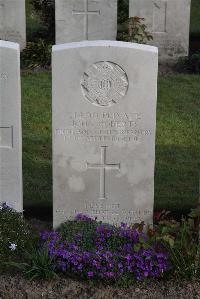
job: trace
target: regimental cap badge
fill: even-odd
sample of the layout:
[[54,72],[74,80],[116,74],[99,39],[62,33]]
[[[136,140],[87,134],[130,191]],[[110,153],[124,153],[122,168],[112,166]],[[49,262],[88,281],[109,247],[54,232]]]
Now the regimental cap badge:
[[127,93],[129,84],[127,75],[121,67],[115,63],[106,61],[107,62],[97,62],[90,66],[83,76],[81,81],[81,85],[83,94],[88,101],[93,104],[98,106],[105,107],[109,107],[113,105],[118,103]]

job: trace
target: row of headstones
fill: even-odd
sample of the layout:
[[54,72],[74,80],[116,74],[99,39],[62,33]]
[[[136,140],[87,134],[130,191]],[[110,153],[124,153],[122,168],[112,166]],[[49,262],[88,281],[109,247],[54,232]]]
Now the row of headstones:
[[[129,16],[136,16],[144,18],[148,31],[153,34],[153,39],[150,43],[159,48],[160,61],[175,59],[179,57],[188,55],[189,41],[190,10],[191,0],[129,0]],[[56,0],[56,11],[55,15],[56,21],[56,44],[86,40],[116,40],[117,30],[117,0]],[[22,50],[25,46],[26,42],[25,9],[25,0],[0,0],[0,39],[7,40],[20,43]]]
[[[130,43],[113,41],[84,41],[54,46],[52,63],[53,91],[53,135],[53,197],[54,227],[79,213],[86,214],[103,221],[118,224],[122,222],[131,223],[143,221],[151,224],[153,215],[154,191],[155,132],[156,126],[156,118],[158,51],[155,47]],[[23,204],[22,185],[22,152],[21,119],[20,64],[20,54],[19,45],[11,42],[0,41],[0,202],[6,202],[18,211],[22,211]]]

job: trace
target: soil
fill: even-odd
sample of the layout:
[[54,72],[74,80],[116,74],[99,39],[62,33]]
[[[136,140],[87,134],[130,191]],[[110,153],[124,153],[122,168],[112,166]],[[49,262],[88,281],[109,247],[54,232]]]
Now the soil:
[[191,282],[182,281],[152,282],[148,284],[138,284],[128,288],[123,288],[99,285],[97,286],[80,282],[65,278],[56,279],[52,281],[34,280],[36,281],[28,281],[18,274],[8,275],[10,274],[5,274],[0,277],[0,299],[24,299],[22,298],[31,299],[60,299],[64,298],[71,299],[76,298],[85,299],[89,298],[94,299],[111,299],[115,298],[130,299],[145,299],[149,298],[154,299],[161,299],[165,298],[172,299],[185,299],[200,298],[200,280],[195,280]]

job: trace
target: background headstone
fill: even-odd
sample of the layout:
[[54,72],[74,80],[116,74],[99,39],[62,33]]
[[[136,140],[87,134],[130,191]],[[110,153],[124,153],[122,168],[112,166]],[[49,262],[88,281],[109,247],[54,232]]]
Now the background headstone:
[[75,0],[56,0],[56,43],[59,44],[68,42],[72,42],[86,40],[115,40],[117,33],[117,0]]
[[18,44],[4,41],[0,41],[0,203],[6,202],[18,211],[22,212],[22,158],[21,113],[21,98],[20,75],[20,50]]
[[145,18],[144,22],[147,26],[148,31],[152,34],[154,40],[148,43],[158,47],[159,51],[159,61],[176,60],[182,56],[187,56],[189,47],[189,36],[190,16],[190,12],[191,0],[129,0],[129,13],[130,17],[138,16],[139,17]]
[[155,132],[156,124],[157,78],[157,68],[158,60],[156,47],[113,41],[95,41],[66,44],[53,47],[53,151],[54,227],[78,213],[86,214],[106,222],[118,224],[122,222],[130,223],[144,221],[152,224],[153,213],[154,191]]
[[19,43],[20,45],[21,51],[26,45],[26,23],[25,4],[25,0],[0,0],[0,39],[3,40]]

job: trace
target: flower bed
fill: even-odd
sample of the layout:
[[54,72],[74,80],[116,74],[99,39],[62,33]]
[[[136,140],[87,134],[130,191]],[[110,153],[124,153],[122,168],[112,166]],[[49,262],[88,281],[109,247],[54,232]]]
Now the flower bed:
[[142,231],[142,226],[135,226],[131,227],[122,223],[120,229],[106,224],[98,223],[90,218],[79,214],[73,222],[68,222],[60,227],[59,232],[42,232],[41,237],[47,246],[49,255],[53,262],[54,268],[63,272],[71,272],[86,278],[92,279],[115,280],[141,280],[149,277],[153,278],[162,276],[170,268],[169,261],[169,257],[166,249],[161,242],[157,242],[155,238],[151,238]]
[[154,229],[146,226],[144,230],[144,223],[129,226],[123,223],[118,227],[98,222],[86,215],[78,214],[73,221],[68,221],[61,225],[57,231],[38,231],[34,228],[28,225],[21,215],[4,203],[0,209],[0,226],[1,236],[0,240],[1,244],[0,253],[0,270],[16,268],[17,267],[28,279],[43,278],[47,279],[62,276],[80,278],[86,280],[126,286],[134,284],[134,282],[165,278],[170,279],[174,277],[191,279],[200,277],[200,246],[198,238],[199,210],[193,211],[187,218],[183,218],[180,222],[170,219],[169,214],[164,212],[156,214],[157,223],[154,225]]

